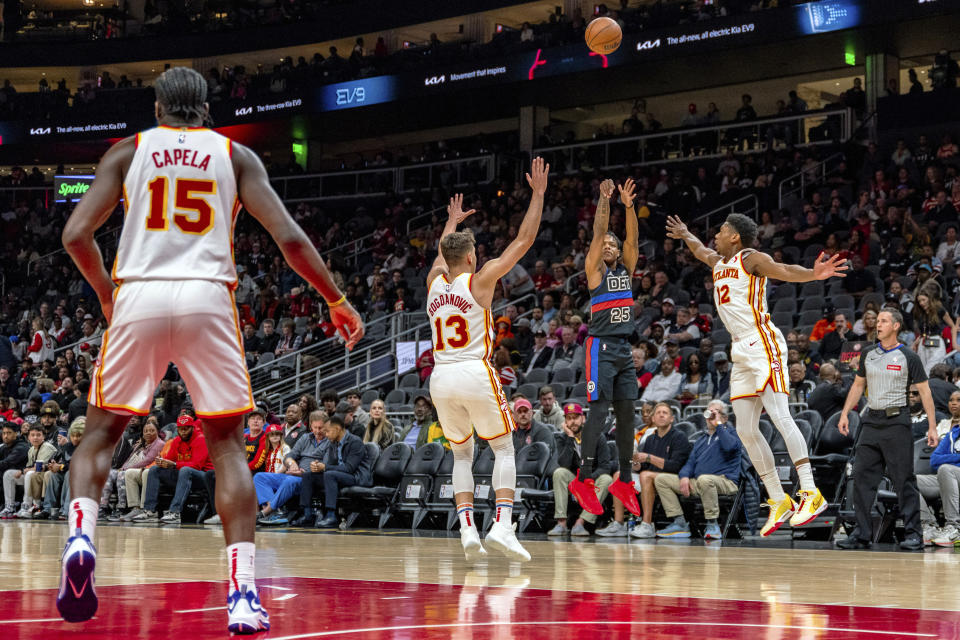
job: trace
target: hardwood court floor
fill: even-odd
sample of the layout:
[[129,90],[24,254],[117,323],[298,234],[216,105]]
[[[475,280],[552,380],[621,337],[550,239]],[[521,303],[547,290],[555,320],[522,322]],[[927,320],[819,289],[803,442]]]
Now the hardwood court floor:
[[[525,539],[534,560],[522,566],[495,556],[474,567],[465,565],[457,536],[411,536],[408,531],[286,532],[258,531],[257,573],[273,626],[268,638],[475,638],[539,640],[573,637],[634,638],[640,634],[653,638],[960,638],[960,554],[946,548],[919,553],[847,552],[831,550],[824,544],[765,541],[709,545],[676,541],[611,542]],[[55,522],[0,522],[0,587],[4,613],[0,617],[0,638],[127,638],[152,636],[225,637],[225,561],[220,527],[98,526],[97,582],[101,603],[96,619],[78,626],[58,621],[53,603],[66,527]]]

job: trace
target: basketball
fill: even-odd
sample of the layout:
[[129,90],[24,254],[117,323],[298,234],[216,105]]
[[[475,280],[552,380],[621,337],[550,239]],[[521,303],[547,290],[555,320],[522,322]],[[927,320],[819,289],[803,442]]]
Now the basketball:
[[588,26],[585,33],[585,40],[587,45],[593,52],[603,55],[608,55],[616,51],[619,47],[622,41],[622,31],[618,23],[612,19],[607,17],[600,17],[593,20]]

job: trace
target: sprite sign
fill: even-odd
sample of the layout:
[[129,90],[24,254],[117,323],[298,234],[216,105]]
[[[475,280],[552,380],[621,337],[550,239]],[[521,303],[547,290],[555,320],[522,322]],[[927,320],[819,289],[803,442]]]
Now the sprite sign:
[[54,190],[56,202],[74,202],[79,201],[84,194],[88,191],[94,179],[94,175],[58,175],[54,177]]

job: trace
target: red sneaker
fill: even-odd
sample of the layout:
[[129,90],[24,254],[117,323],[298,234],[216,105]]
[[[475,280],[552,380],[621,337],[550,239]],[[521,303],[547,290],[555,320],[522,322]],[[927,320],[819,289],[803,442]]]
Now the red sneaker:
[[623,482],[619,478],[609,486],[610,493],[615,497],[622,502],[626,509],[636,516],[641,516],[641,510],[637,498],[637,494],[633,485]]
[[579,472],[578,470],[577,477],[568,484],[568,488],[570,492],[584,510],[595,515],[603,515],[603,508],[597,497],[594,480],[590,478],[584,481],[579,481]]

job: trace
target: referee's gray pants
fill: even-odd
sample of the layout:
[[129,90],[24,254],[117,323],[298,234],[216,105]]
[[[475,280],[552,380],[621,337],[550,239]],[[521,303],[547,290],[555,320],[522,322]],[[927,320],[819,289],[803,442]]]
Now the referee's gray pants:
[[857,525],[857,537],[864,541],[873,541],[873,530],[872,511],[878,488],[885,470],[899,499],[899,509],[904,522],[906,536],[922,536],[920,513],[920,498],[913,463],[913,438],[910,425],[894,424],[879,428],[866,423],[862,428],[855,454],[854,469],[854,506]]

